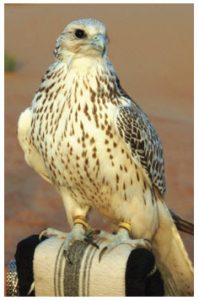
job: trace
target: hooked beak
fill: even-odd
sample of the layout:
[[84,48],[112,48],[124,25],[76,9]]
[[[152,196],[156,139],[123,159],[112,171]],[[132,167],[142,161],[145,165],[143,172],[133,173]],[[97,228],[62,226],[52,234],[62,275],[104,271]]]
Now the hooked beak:
[[91,41],[91,46],[101,52],[102,52],[102,55],[104,55],[106,47],[107,40],[106,36],[105,36],[102,34],[98,34],[94,36]]

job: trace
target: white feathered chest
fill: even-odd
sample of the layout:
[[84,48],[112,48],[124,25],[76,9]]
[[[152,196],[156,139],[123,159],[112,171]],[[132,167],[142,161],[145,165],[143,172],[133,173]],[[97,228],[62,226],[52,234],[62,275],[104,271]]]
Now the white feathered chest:
[[47,170],[52,182],[59,188],[66,187],[71,191],[72,195],[77,201],[83,201],[99,208],[104,207],[109,215],[108,207],[113,200],[115,194],[117,199],[123,198],[126,201],[132,201],[132,194],[141,193],[142,187],[141,183],[143,174],[137,169],[127,147],[119,135],[114,124],[118,106],[122,100],[118,96],[114,82],[108,79],[108,75],[103,73],[102,69],[94,72],[95,68],[91,68],[90,72],[76,71],[67,72],[66,66],[61,63],[55,66],[55,71],[52,66],[51,71],[46,73],[40,88],[33,100],[33,115],[31,129],[31,140],[43,158]]

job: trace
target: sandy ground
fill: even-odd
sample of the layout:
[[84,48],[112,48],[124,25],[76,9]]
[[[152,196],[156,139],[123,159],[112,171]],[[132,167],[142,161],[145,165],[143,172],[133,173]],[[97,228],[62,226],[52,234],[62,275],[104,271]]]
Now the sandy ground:
[[[165,199],[169,207],[193,222],[193,5],[115,5],[78,5],[32,5],[5,5],[5,49],[11,54],[15,55],[18,65],[17,71],[11,74],[5,74],[5,211],[5,264],[12,258],[15,252],[17,242],[30,235],[39,232],[44,228],[49,226],[65,230],[69,230],[61,200],[55,190],[26,165],[16,137],[17,120],[21,111],[30,104],[33,95],[39,84],[41,76],[53,59],[52,52],[57,37],[67,23],[74,19],[85,17],[92,17],[102,20],[107,26],[110,39],[109,54],[120,78],[122,85],[148,114],[159,132],[165,150],[166,170],[168,191]],[[95,212],[91,214],[91,223],[97,228],[109,228],[107,222]],[[193,260],[193,237],[182,235],[190,256]]]

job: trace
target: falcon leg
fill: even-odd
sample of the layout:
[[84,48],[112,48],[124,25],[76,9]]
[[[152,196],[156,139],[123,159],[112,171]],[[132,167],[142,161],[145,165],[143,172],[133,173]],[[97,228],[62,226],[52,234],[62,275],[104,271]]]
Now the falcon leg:
[[73,263],[70,258],[70,251],[69,249],[74,242],[77,241],[83,241],[92,245],[98,248],[100,247],[93,241],[93,235],[99,231],[92,231],[88,223],[87,224],[83,217],[78,216],[74,218],[74,224],[70,233],[67,234],[64,245],[64,251],[65,255],[68,260],[68,261],[71,265]]
[[110,242],[107,246],[102,249],[99,255],[99,260],[101,260],[103,255],[106,253],[107,254],[113,250],[113,249],[121,244],[128,244],[134,248],[146,248],[149,250],[151,250],[151,244],[149,240],[139,239],[134,239],[130,238],[130,233],[131,225],[125,222],[121,222],[118,226],[119,226],[119,230],[118,230],[117,234],[110,234],[106,232],[102,231],[98,236],[109,240]]
[[67,251],[72,244],[76,241],[78,240],[79,241],[83,241],[85,240],[86,232],[86,231],[83,225],[81,224],[74,224],[73,228],[72,228],[71,232],[67,233],[66,240],[65,238],[64,250],[66,250]]
[[98,247],[98,246],[93,240],[95,234],[99,232],[97,230],[93,231],[87,222],[86,222],[84,217],[80,216],[76,216],[73,220],[73,227],[71,232],[67,234],[67,237],[65,243],[64,249],[67,250],[73,243],[74,242],[78,240],[79,241],[84,241],[94,246]]

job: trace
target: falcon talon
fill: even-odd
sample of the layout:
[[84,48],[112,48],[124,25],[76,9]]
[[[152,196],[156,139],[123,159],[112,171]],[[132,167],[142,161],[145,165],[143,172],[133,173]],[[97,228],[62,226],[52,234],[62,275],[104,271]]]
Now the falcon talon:
[[94,243],[92,239],[86,238],[85,237],[84,241],[93,246],[99,249],[99,247],[95,242]]
[[149,239],[145,239],[143,240],[147,242],[147,243],[151,244],[151,241]]
[[39,235],[39,240],[43,239],[42,238],[42,237],[46,237],[48,238],[53,237],[57,237],[61,239],[65,239],[66,237],[66,233],[61,231],[54,228],[49,227],[41,231],[41,233]]
[[70,254],[68,250],[64,249],[63,252],[64,257],[65,257],[70,265],[73,265],[73,263],[71,259],[70,258]]
[[44,236],[46,236],[45,231],[46,233],[47,228],[45,229],[44,230],[40,232],[38,239],[41,241]]
[[92,240],[91,238],[87,237],[85,237],[84,240],[86,243],[91,244]]
[[86,236],[84,239],[84,241],[88,243],[89,244],[90,244],[95,247],[99,249],[99,247],[93,240],[93,235],[91,235],[90,233],[87,235]]
[[98,249],[100,248],[98,244],[94,242],[90,242],[92,243],[90,244]]
[[108,248],[106,245],[100,252],[99,254],[98,261],[101,262],[102,258],[107,250]]
[[93,236],[97,235],[102,231],[98,229],[95,230],[92,230],[87,233],[87,236]]
[[152,244],[150,240],[148,239],[144,239],[144,240],[147,244],[148,248],[151,249],[152,248]]
[[93,238],[94,232],[93,231],[89,231],[86,235],[87,238]]

